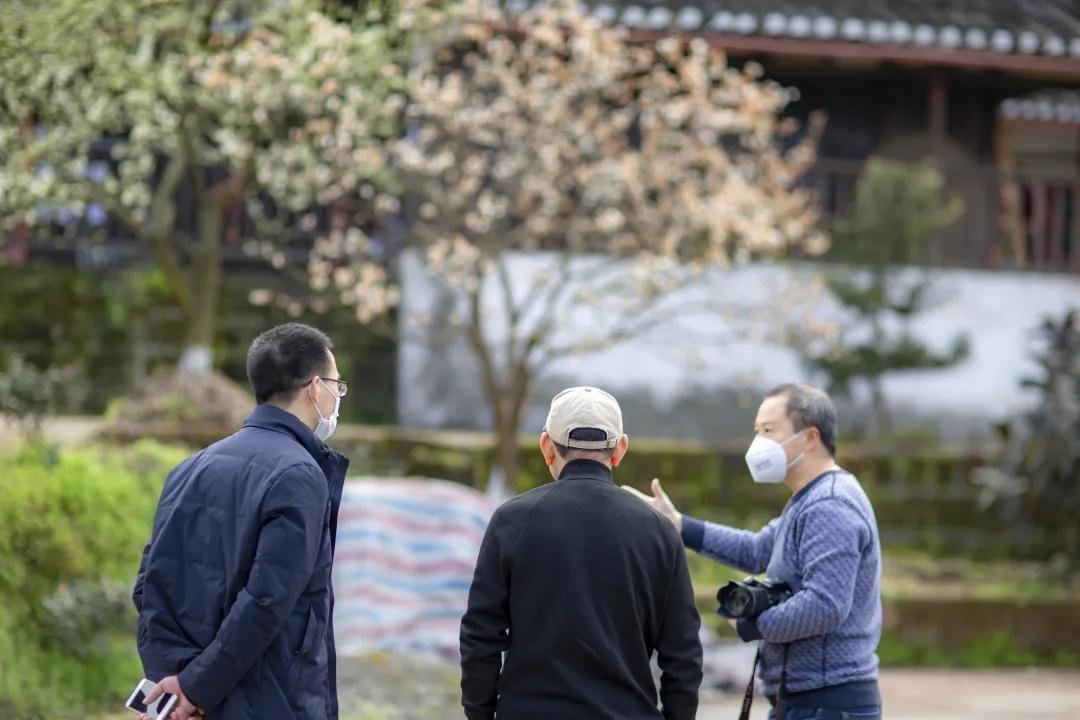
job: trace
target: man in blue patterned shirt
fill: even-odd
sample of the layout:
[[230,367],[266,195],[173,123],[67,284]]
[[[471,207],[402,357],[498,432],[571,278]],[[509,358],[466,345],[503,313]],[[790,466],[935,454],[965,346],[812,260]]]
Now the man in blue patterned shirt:
[[686,546],[728,566],[790,584],[794,594],[790,599],[749,620],[741,620],[735,625],[744,642],[762,640],[761,673],[765,693],[783,720],[873,720],[881,718],[877,650],[881,629],[881,553],[876,520],[872,506],[856,478],[836,464],[836,412],[825,392],[806,385],[786,384],[769,392],[757,413],[754,429],[756,436],[745,458],[754,481],[761,483],[785,483],[793,494],[780,516],[755,533],[700,520],[680,514],[655,479],[651,498],[628,488],[674,522]]

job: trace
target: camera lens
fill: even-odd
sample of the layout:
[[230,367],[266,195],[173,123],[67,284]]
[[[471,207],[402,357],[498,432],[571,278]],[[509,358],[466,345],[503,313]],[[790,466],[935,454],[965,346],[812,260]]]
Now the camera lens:
[[725,613],[732,617],[743,617],[751,600],[751,593],[745,588],[736,586],[730,589],[726,592],[722,601],[722,606]]

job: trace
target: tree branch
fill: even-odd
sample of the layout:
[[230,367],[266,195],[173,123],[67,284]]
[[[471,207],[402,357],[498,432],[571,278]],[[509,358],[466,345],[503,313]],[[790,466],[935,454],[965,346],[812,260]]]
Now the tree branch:
[[212,0],[205,18],[203,31],[200,40],[200,45],[207,48],[213,34],[213,21],[222,4],[222,0]]
[[[573,283],[568,281],[570,263],[574,255],[570,253],[562,253],[556,276],[553,280],[551,290],[547,293],[540,316],[540,320],[524,341],[524,346],[521,353],[523,361],[527,361],[534,349],[547,334],[553,329],[556,318],[555,310],[563,297]],[[523,314],[531,311],[535,299],[545,294],[537,293],[530,297],[523,310]]]
[[173,234],[175,229],[176,213],[175,194],[187,171],[187,160],[182,154],[170,158],[160,181],[154,191],[149,210],[150,226],[144,237],[149,241],[157,259],[175,292],[182,310],[189,318],[193,310],[193,300],[190,282],[185,278],[178,259]]
[[103,205],[110,215],[129,231],[136,239],[145,240],[145,228],[131,216],[127,209],[121,204],[117,198],[106,193],[100,185],[93,183],[89,197],[92,202],[97,202]]
[[187,316],[191,309],[191,291],[175,253],[175,248],[169,245],[167,241],[151,229],[138,222],[120,202],[117,198],[102,191],[97,185],[92,195],[93,199],[103,205],[112,217],[128,230],[135,238],[148,244],[177,297],[181,309]]
[[[646,296],[637,306],[625,312],[621,322],[609,331],[598,335],[594,334],[588,339],[575,340],[558,345],[544,345],[538,342],[532,349],[537,353],[532,361],[534,365],[541,365],[559,357],[575,356],[611,348],[625,341],[671,322],[671,318],[679,316],[684,308],[687,312],[701,312],[703,308],[700,303],[692,300],[667,308],[661,313],[657,311],[661,303],[669,297],[673,290]],[[675,290],[686,288],[693,281],[685,281],[677,286]]]
[[477,286],[469,290],[469,320],[466,337],[480,365],[482,380],[493,410],[496,428],[500,427],[500,422],[502,418],[502,405],[500,401],[500,385],[496,368],[483,335],[482,320],[482,309],[480,299],[481,290],[477,282]]
[[253,158],[249,157],[243,166],[207,190],[201,181],[200,168],[195,168],[197,192],[197,199],[200,209],[200,221],[208,223],[208,227],[200,231],[202,238],[199,262],[202,266],[202,276],[210,282],[215,282],[214,272],[218,274],[221,255],[224,213],[231,203],[242,197],[253,165]]
[[514,301],[512,284],[508,269],[505,262],[505,254],[500,253],[493,261],[507,314],[507,327],[506,360],[509,367],[517,362],[518,345],[517,330],[520,319],[519,310]]

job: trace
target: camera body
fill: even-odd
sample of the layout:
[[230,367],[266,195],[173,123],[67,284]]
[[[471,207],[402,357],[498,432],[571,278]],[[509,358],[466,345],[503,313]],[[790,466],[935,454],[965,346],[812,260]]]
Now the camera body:
[[717,613],[726,619],[752,619],[769,609],[786,601],[792,596],[792,590],[786,583],[750,577],[742,581],[731,581],[716,593],[719,606]]

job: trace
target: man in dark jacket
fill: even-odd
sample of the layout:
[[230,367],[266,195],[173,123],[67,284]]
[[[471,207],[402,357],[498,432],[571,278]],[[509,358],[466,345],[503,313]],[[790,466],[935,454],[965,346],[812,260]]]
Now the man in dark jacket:
[[331,575],[337,518],[348,460],[323,444],[336,427],[339,404],[348,387],[338,374],[330,338],[312,327],[294,323],[273,328],[255,339],[248,353],[247,371],[258,405],[240,431],[190,457],[173,470],[166,481],[132,595],[138,613],[138,647],[147,678],[160,682],[148,701],[161,692],[175,693],[181,700],[171,719],[182,720],[203,713],[208,719],[321,720],[337,718]]
[[[670,522],[614,485],[611,469],[621,463],[629,446],[618,404],[612,396],[596,388],[573,388],[555,396],[539,446],[555,481],[505,503],[494,513],[482,543],[460,635],[463,704],[468,720],[489,720],[497,716],[511,720],[644,719],[689,720],[695,716],[702,673],[702,650],[699,637],[700,622],[680,538]],[[650,663],[655,650],[662,673],[658,700]]]

